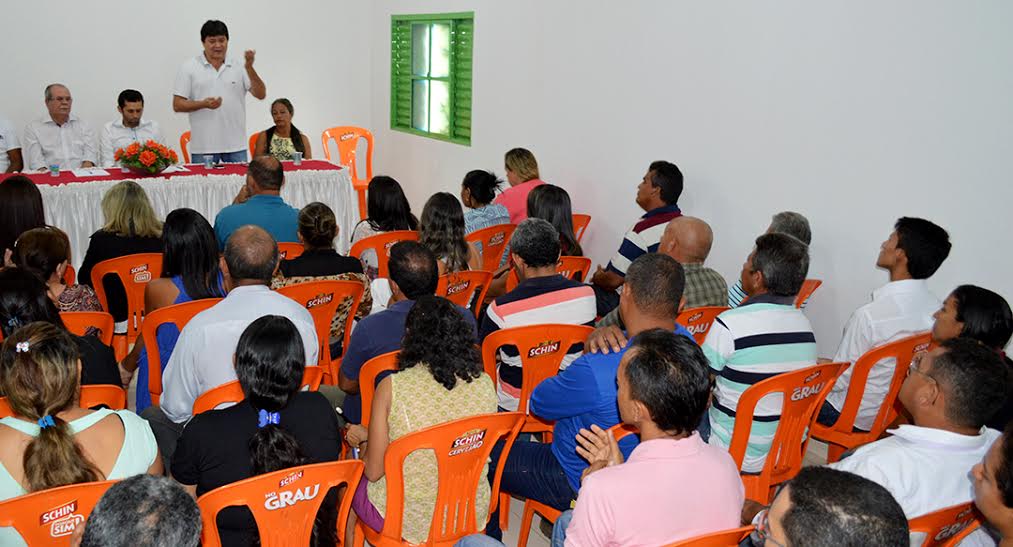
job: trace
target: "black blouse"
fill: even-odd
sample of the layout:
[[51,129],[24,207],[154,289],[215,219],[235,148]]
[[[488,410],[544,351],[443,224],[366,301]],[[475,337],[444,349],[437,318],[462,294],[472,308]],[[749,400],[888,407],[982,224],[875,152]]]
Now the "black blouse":
[[[89,245],[77,276],[77,283],[92,286],[91,272],[95,265],[102,261],[132,254],[145,253],[162,253],[163,247],[161,238],[151,237],[121,236],[109,231],[99,230],[91,236]],[[103,282],[111,312],[116,322],[127,320],[127,307],[125,289],[116,276],[106,276]]]
[[283,260],[280,267],[282,274],[286,277],[317,277],[335,275],[347,273],[363,273],[361,262],[357,258],[340,255],[333,249],[323,249],[319,250],[308,250],[298,257],[291,260]]

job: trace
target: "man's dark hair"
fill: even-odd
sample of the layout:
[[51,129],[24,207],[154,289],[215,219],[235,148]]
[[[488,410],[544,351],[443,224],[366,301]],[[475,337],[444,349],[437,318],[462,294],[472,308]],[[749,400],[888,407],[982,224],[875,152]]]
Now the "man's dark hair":
[[772,233],[784,233],[795,237],[807,245],[811,244],[811,229],[807,218],[799,213],[790,211],[784,211],[773,215],[771,222],[769,231]]
[[229,39],[229,32],[225,23],[218,20],[208,20],[202,25],[200,33],[201,33],[201,41],[203,42],[208,38],[214,36],[223,36],[227,39]]
[[141,102],[143,107],[144,100],[143,95],[139,91],[132,89],[125,89],[119,95],[117,101],[120,108],[124,108],[127,102]]
[[967,428],[980,429],[1005,403],[1009,374],[1006,364],[998,352],[973,339],[959,337],[945,341],[940,345],[946,350],[932,361],[931,370],[923,371],[936,380],[946,395],[945,417],[953,423]]
[[941,227],[925,219],[910,217],[902,217],[895,223],[895,228],[898,238],[897,247],[906,253],[908,273],[915,279],[927,279],[935,273],[948,256],[952,246],[950,242],[948,233]]
[[434,295],[438,284],[438,269],[436,257],[433,253],[419,243],[412,241],[401,241],[392,246],[390,250],[389,269],[390,279],[394,281],[407,299],[415,300],[422,296]]
[[551,223],[540,218],[527,218],[518,225],[510,240],[510,250],[522,258],[529,267],[542,267],[554,265],[558,262],[560,254],[560,239],[558,233]]
[[279,260],[279,252],[277,244],[272,236],[262,228],[252,225],[246,225],[235,230],[228,238],[223,254],[230,276],[234,279],[255,280],[262,281],[265,285],[270,283]]
[[708,361],[699,346],[691,339],[668,330],[655,328],[642,332],[634,338],[626,355],[625,377],[629,386],[631,398],[644,404],[647,408],[654,423],[664,431],[679,434],[688,434],[695,430],[706,410],[711,389]]
[[753,269],[762,273],[767,291],[771,294],[777,296],[793,296],[798,294],[807,275],[809,264],[808,246],[793,236],[781,233],[771,233],[760,236],[755,240],[756,248],[752,263]]
[[788,545],[812,547],[908,547],[910,543],[908,521],[899,504],[883,486],[853,473],[818,466],[804,468],[787,484],[790,507],[783,515],[782,525]]
[[173,480],[148,474],[139,474],[115,483],[109,488],[96,505],[87,521],[81,543],[81,547],[195,547],[199,545],[202,526],[200,512],[194,499]]
[[662,200],[669,205],[673,205],[677,204],[683,190],[683,175],[679,168],[674,164],[670,162],[659,160],[651,163],[649,169],[651,176],[650,181],[652,185],[661,189],[660,195]]
[[248,170],[248,174],[257,184],[261,188],[267,190],[280,190],[284,180],[284,175],[282,164],[272,156],[264,155],[255,158],[249,163]]
[[646,253],[634,260],[628,269],[624,282],[628,289],[638,310],[653,317],[674,319],[678,314],[678,309],[685,287],[685,273],[682,265],[670,256],[658,253]]

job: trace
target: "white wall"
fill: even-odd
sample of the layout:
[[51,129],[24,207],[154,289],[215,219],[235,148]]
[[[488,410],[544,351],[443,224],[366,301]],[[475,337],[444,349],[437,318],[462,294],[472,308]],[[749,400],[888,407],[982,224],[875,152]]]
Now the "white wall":
[[[513,146],[526,146],[537,155],[544,179],[569,189],[577,211],[594,215],[585,246],[596,263],[604,263],[617,246],[623,231],[639,213],[633,199],[636,186],[651,159],[676,161],[687,177],[682,209],[711,222],[717,238],[709,263],[734,281],[754,239],[778,210],[793,209],[808,215],[814,231],[810,276],[826,280],[809,307],[822,354],[833,353],[848,315],[888,278],[874,267],[878,250],[898,215],[924,216],[950,230],[954,251],[929,285],[942,298],[959,283],[978,283],[1013,299],[1013,264],[1007,244],[1011,226],[1013,125],[1013,4],[1007,2],[879,1],[826,2],[788,1],[754,3],[585,0],[579,3],[526,0],[496,2],[386,0],[375,2],[371,25],[372,126],[377,137],[376,171],[398,177],[418,208],[434,190],[457,191],[462,175],[471,168],[491,168],[502,174],[502,154]],[[389,42],[390,14],[475,11],[473,139],[471,148],[413,136],[389,130]]]

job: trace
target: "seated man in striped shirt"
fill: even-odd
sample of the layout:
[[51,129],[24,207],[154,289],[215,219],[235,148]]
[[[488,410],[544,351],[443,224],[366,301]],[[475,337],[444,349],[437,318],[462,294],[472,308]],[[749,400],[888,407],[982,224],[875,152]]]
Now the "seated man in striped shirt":
[[[728,448],[734,428],[738,401],[743,392],[753,384],[782,373],[796,370],[817,364],[817,351],[812,327],[802,311],[794,307],[793,301],[807,274],[809,261],[808,246],[794,237],[785,234],[773,233],[757,237],[755,248],[744,263],[741,275],[742,285],[749,297],[743,305],[720,314],[712,326],[702,347],[716,379],[711,408],[700,429],[701,436],[709,439],[710,444]],[[750,437],[742,467],[743,472],[759,472],[762,468],[778,425],[783,396],[773,394],[760,400],[754,412]]]
[[[770,224],[765,233],[782,233],[790,235],[809,245],[811,241],[811,231],[809,223],[806,217],[799,213],[788,211],[778,212],[773,216]],[[732,308],[738,307],[747,296],[743,288],[741,279],[735,285],[729,288],[727,297],[728,301],[727,305]]]
[[[510,247],[511,257],[520,282],[514,290],[496,299],[487,309],[479,331],[480,342],[498,329],[536,324],[556,323],[593,325],[595,317],[595,303],[593,289],[556,273],[556,267],[560,254],[560,240],[557,230],[544,219],[528,218],[518,225],[511,238]],[[520,354],[514,346],[505,346],[499,350],[497,387],[500,408],[509,411],[517,411],[522,377]],[[564,369],[582,353],[583,345],[571,347],[561,365]]]
[[677,204],[683,189],[683,175],[675,164],[665,161],[654,161],[650,166],[637,188],[636,202],[645,212],[626,234],[617,252],[605,268],[598,267],[591,280],[596,296],[598,316],[605,316],[618,305],[619,298],[618,288],[623,284],[627,268],[635,259],[644,254],[658,251],[660,240],[668,222],[682,214]]

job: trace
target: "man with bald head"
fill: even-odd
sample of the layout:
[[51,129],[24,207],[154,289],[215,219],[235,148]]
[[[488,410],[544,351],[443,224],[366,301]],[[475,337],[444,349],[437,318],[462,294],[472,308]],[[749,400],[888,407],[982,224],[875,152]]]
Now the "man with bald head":
[[[686,280],[684,295],[686,301],[684,309],[706,306],[724,306],[727,296],[727,286],[723,277],[716,271],[703,265],[710,252],[713,240],[713,233],[709,225],[701,219],[688,216],[680,216],[670,221],[666,226],[659,245],[658,252],[672,257],[682,264],[685,272]],[[618,306],[599,321],[596,326],[623,325]]]
[[251,224],[263,228],[278,242],[298,242],[297,228],[298,210],[285,203],[280,194],[284,181],[284,173],[281,163],[272,156],[259,156],[250,162],[245,183],[232,204],[222,209],[215,218],[214,228],[220,248],[224,249],[227,240],[234,230],[241,226]]
[[98,160],[95,131],[88,124],[72,113],[73,100],[69,89],[62,84],[54,83],[46,87],[44,93],[48,114],[28,124],[25,128],[23,142],[26,170],[37,171],[44,171],[54,165],[61,169],[68,170],[94,166]]
[[141,414],[151,423],[163,457],[169,462],[183,426],[191,417],[191,409],[196,398],[213,388],[236,379],[232,358],[241,334],[255,320],[266,315],[277,315],[289,318],[300,332],[305,350],[307,365],[316,365],[318,357],[318,342],[312,317],[302,305],[271,290],[269,285],[279,263],[279,254],[276,242],[262,227],[247,225],[236,229],[228,239],[220,265],[228,294],[222,301],[195,316],[183,329],[163,374],[163,392],[159,407],[150,407]]

